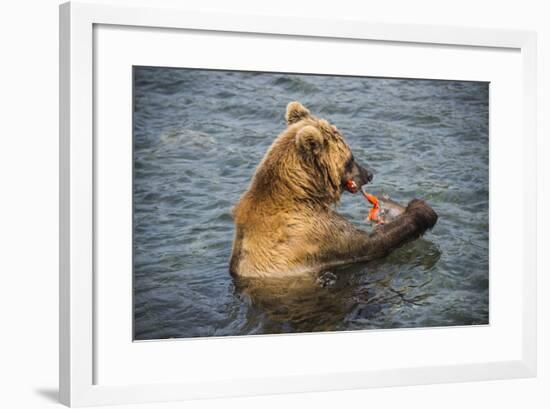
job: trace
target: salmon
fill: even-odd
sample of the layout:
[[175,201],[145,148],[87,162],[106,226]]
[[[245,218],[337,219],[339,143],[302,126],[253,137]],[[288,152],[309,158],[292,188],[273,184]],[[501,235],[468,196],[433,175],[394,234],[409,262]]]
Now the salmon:
[[388,223],[394,220],[405,212],[405,207],[390,199],[388,195],[383,195],[379,197],[369,193],[362,191],[364,197],[374,206],[369,211],[366,221],[372,221],[378,224]]
[[384,194],[379,198],[372,194],[366,192],[358,187],[356,183],[352,180],[347,180],[346,186],[350,192],[354,193],[360,190],[363,195],[373,206],[369,211],[366,221],[372,221],[378,224],[388,223],[394,220],[405,212],[406,208],[398,203],[390,199],[388,195]]

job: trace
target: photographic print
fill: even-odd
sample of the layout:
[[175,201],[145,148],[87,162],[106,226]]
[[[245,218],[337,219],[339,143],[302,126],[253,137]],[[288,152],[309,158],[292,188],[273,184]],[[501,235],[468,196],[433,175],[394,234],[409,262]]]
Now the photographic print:
[[259,72],[135,66],[133,70],[133,314],[134,340],[408,328],[484,325],[489,323],[489,83],[485,82]]

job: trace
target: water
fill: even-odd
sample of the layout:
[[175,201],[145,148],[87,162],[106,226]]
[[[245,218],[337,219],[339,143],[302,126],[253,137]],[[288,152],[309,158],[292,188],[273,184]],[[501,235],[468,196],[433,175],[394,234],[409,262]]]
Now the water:
[[[488,324],[488,87],[486,83],[252,73],[136,67],[134,75],[134,336],[137,340],[254,334]],[[375,193],[387,192],[393,200],[405,204],[414,197],[424,197],[440,216],[436,227],[423,238],[402,247],[384,259],[326,272],[315,278],[264,281],[261,286],[232,279],[227,269],[234,229],[229,212],[247,186],[255,168],[274,138],[285,128],[284,113],[287,102],[298,99],[316,115],[329,120],[341,130],[359,162],[373,168],[376,177],[368,189]],[[356,225],[367,228],[363,221],[368,209],[362,197],[344,194],[338,210]]]

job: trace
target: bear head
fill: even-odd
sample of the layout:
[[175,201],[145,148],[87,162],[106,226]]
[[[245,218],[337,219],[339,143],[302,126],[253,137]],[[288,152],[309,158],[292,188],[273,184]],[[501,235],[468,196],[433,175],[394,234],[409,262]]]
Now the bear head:
[[259,166],[253,179],[252,186],[256,192],[260,190],[270,192],[283,198],[329,205],[338,201],[345,190],[355,193],[365,184],[371,181],[373,176],[371,171],[357,163],[350,148],[339,130],[327,121],[313,116],[308,109],[298,102],[289,102],[285,116],[287,128],[273,143]]

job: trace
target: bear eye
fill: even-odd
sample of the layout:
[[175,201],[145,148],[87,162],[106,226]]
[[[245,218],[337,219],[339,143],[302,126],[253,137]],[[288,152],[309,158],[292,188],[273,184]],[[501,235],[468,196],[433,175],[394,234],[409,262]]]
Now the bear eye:
[[345,165],[345,168],[346,172],[351,172],[353,165],[354,161],[354,157],[352,154],[351,156],[347,161]]

